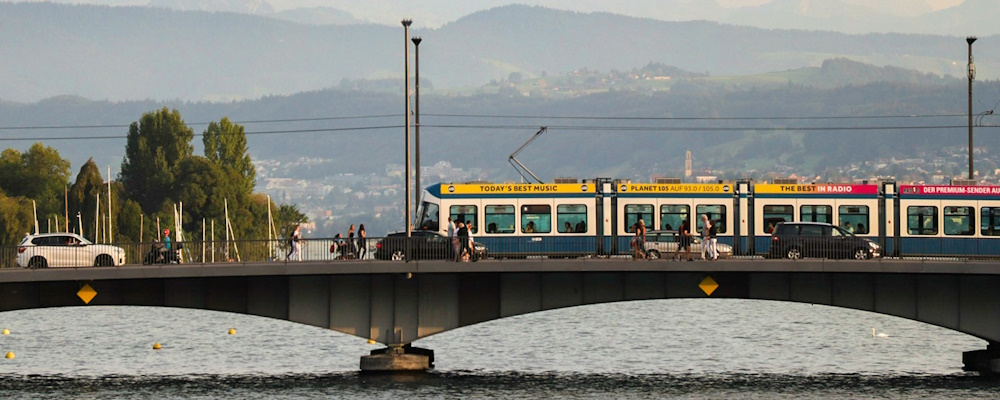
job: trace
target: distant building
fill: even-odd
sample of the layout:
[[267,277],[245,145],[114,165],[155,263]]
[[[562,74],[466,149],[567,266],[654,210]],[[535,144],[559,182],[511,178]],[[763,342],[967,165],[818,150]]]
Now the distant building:
[[692,154],[690,150],[686,150],[685,172],[685,177],[689,179],[692,175],[693,162],[692,158]]

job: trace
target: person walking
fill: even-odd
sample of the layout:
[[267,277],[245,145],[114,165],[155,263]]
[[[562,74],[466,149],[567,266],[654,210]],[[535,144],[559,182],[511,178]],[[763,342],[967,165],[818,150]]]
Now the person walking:
[[[355,232],[355,224],[350,224],[349,231],[347,241],[348,253],[350,258],[352,259],[357,257],[357,250],[355,246],[355,238],[354,240]],[[345,253],[345,258],[349,257]]]
[[634,237],[635,245],[635,251],[634,260],[642,259],[646,259],[646,254],[644,245],[646,230],[644,220],[639,219],[635,226],[635,239]]
[[290,240],[290,244],[291,250],[287,256],[288,260],[293,261],[301,261],[301,255],[300,242],[301,236],[300,229],[299,225],[296,225],[294,230],[291,235]]
[[711,226],[709,230],[709,237],[708,250],[712,260],[717,260],[719,255],[717,243],[717,237],[719,221],[710,220]]
[[685,219],[682,223],[680,228],[678,237],[679,241],[678,246],[675,252],[673,259],[678,260],[680,256],[680,252],[682,248],[685,249],[685,254],[688,260],[689,261],[693,261],[690,254],[691,235],[690,234],[690,224],[689,220]]
[[700,235],[702,242],[702,250],[701,255],[702,259],[707,260],[711,259],[711,255],[709,251],[710,244],[709,243],[709,232],[711,225],[711,223],[706,214],[702,214],[700,218],[701,222],[701,228]]
[[[455,225],[449,230],[448,235],[451,239],[451,250],[454,255],[455,253],[455,261],[458,261],[458,258],[461,257],[461,253],[458,248],[461,244],[461,242],[458,238],[458,231],[462,226],[462,221],[455,221]],[[449,222],[452,217],[448,217]],[[449,223],[449,228],[452,225]]]
[[367,252],[366,233],[364,224],[360,224],[358,231],[358,238],[357,242],[358,250],[358,259],[363,259]]

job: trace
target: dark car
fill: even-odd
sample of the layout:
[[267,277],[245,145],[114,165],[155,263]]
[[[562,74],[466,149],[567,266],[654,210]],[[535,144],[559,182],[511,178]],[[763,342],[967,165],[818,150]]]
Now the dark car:
[[[411,249],[410,259],[444,259],[453,260],[455,255],[451,239],[444,236],[435,231],[418,230],[411,232]],[[406,232],[396,232],[388,235],[377,243],[374,255],[377,259],[386,260],[404,260],[406,253]],[[470,258],[473,261],[486,257],[487,251],[486,247],[473,239],[474,252]]]
[[842,228],[828,223],[810,222],[785,222],[778,224],[772,232],[769,256],[775,258],[800,259],[806,257],[867,259],[880,257],[880,249],[877,243],[866,238],[858,237]]

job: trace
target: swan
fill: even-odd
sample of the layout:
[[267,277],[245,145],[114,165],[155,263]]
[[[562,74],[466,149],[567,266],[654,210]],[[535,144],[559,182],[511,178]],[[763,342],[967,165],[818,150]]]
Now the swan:
[[883,332],[880,332],[876,334],[876,328],[873,327],[872,330],[872,334],[873,338],[887,338],[890,336],[889,335]]

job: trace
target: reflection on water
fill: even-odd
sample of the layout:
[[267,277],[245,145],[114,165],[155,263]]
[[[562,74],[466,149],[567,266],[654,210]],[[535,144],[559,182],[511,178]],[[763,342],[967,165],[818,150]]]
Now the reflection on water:
[[[999,384],[961,372],[961,351],[986,348],[984,341],[952,331],[894,317],[830,307],[763,301],[713,299],[644,301],[576,307],[509,318],[442,333],[414,343],[435,350],[436,370],[426,375],[370,376],[357,373],[359,358],[375,348],[361,339],[323,329],[258,317],[195,310],[137,307],[78,307],[0,313],[0,329],[9,328],[12,334],[0,337],[0,353],[15,352],[15,360],[0,360],[0,398],[24,397],[47,398],[221,397],[250,398],[354,397],[363,398],[522,398],[526,397],[585,398],[629,397],[634,398],[718,398],[997,397]],[[889,337],[872,337],[872,327]],[[162,350],[151,350],[154,342],[162,343]],[[238,334],[227,334],[232,326]]]

